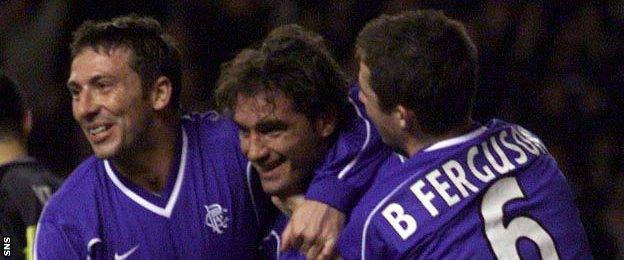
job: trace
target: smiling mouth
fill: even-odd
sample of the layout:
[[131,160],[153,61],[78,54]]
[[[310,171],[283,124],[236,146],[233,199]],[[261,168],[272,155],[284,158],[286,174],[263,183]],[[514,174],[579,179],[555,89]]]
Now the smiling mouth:
[[88,136],[90,140],[94,143],[100,143],[104,141],[110,134],[110,130],[112,126],[112,125],[107,124],[105,125],[99,125],[95,127],[91,127],[87,128]]
[[277,177],[278,169],[283,163],[284,162],[279,162],[281,163],[274,163],[263,167],[256,164],[254,164],[254,167],[258,173],[261,179],[271,179]]
[[100,126],[89,130],[89,132],[91,135],[95,135],[103,132],[110,128],[110,125],[109,127],[105,126]]

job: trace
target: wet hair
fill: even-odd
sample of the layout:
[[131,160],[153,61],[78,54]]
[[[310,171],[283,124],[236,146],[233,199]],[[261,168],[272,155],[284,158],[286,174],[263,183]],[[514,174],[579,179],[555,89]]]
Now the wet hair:
[[356,42],[356,57],[371,70],[370,85],[377,96],[381,109],[388,112],[399,104],[413,111],[418,122],[425,133],[432,134],[441,134],[464,123],[471,115],[476,88],[478,63],[476,47],[469,37],[464,26],[459,22],[449,18],[441,11],[422,10],[415,12],[411,11],[393,15],[383,15],[367,23],[358,36]]
[[297,25],[292,24],[279,27],[270,32],[258,50],[248,49],[243,50],[232,60],[223,65],[215,96],[220,107],[227,110],[234,110],[238,95],[253,96],[259,93],[266,93],[270,100],[271,95],[280,92],[284,94],[293,101],[293,110],[303,114],[311,121],[316,120],[321,114],[336,113],[339,117],[339,123],[347,103],[348,81],[337,63],[330,54],[322,37]]
[[144,91],[148,90],[161,75],[167,77],[172,83],[173,91],[169,108],[179,109],[179,99],[181,88],[181,54],[171,38],[166,34],[158,21],[149,17],[141,17],[134,15],[123,16],[100,22],[86,21],[73,33],[73,41],[70,47],[72,59],[88,48],[97,52],[103,51],[107,53],[118,48],[129,48],[131,52],[128,64],[140,77]]

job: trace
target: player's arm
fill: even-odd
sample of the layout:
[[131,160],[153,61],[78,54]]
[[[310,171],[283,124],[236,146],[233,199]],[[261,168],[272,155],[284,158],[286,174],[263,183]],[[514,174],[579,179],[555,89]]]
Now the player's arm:
[[352,87],[349,94],[350,118],[339,134],[336,144],[327,155],[325,162],[320,168],[316,169],[314,177],[306,193],[306,199],[324,203],[346,214],[350,212],[361,196],[368,188],[381,164],[392,154],[391,150],[384,144],[377,131],[365,112],[364,106],[357,97],[359,92],[358,88]]
[[349,95],[349,102],[353,112],[349,125],[340,132],[336,145],[328,153],[323,166],[317,169],[305,196],[306,200],[293,212],[290,222],[282,235],[282,250],[292,247],[298,248],[305,253],[308,258],[328,258],[333,256],[338,234],[343,228],[346,217],[373,180],[378,167],[392,153],[382,142],[380,137],[364,112],[364,108],[357,98],[358,88],[352,88]]
[[[40,222],[37,226],[34,249],[34,259],[84,259],[86,251],[82,253],[77,250],[76,246],[72,242],[72,238],[76,239],[77,235],[68,234],[68,231],[57,225],[47,222]],[[84,245],[85,249],[86,249],[88,245]]]

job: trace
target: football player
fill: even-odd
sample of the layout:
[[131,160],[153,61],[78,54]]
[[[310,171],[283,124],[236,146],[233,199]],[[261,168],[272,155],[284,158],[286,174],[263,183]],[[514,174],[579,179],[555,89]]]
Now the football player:
[[156,20],[138,16],[125,16],[102,22],[86,22],[73,34],[71,71],[67,84],[72,97],[72,112],[95,154],[79,165],[45,209],[39,222],[35,247],[35,256],[42,259],[127,258],[156,259],[251,259],[259,257],[258,248],[271,218],[270,203],[264,203],[262,192],[249,177],[251,167],[240,149],[238,130],[231,120],[221,117],[216,113],[180,115],[179,105],[181,69],[179,52]]
[[[327,49],[323,38],[297,25],[285,25],[271,31],[259,50],[246,49],[223,68],[216,95],[223,106],[232,112],[232,116],[240,130],[239,134],[242,150],[251,162],[264,190],[284,213],[278,218],[265,242],[269,258],[277,259],[296,258],[328,258],[333,256],[337,234],[342,228],[344,218],[372,181],[376,169],[392,152],[384,145],[365,115],[362,104],[357,100],[358,88],[350,88],[343,73]],[[299,208],[317,201],[327,202],[334,210],[342,212],[337,220],[314,211],[299,217],[303,220],[296,220]],[[306,230],[327,222],[336,224],[333,229],[328,229],[328,238],[318,238],[320,246],[312,245],[305,237]],[[286,249],[291,246],[298,250],[290,250],[280,254],[278,248]]]
[[378,129],[384,142],[405,154],[409,159],[401,166],[380,176],[355,208],[339,242],[339,251],[345,259],[545,259],[582,259],[591,258],[586,236],[573,201],[573,194],[557,164],[540,139],[520,126],[497,119],[481,124],[470,119],[478,76],[477,52],[463,25],[438,11],[424,10],[382,16],[368,23],[360,33],[356,43],[356,53],[359,63],[360,100],[365,104],[367,113]]

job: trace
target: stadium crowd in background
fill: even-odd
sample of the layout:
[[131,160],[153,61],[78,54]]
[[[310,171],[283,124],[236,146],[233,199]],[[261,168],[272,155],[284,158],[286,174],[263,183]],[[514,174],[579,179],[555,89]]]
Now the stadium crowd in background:
[[381,13],[395,13],[402,10],[421,8],[443,9],[448,15],[465,23],[477,46],[481,70],[474,114],[476,120],[484,121],[496,117],[520,123],[540,136],[557,160],[573,189],[589,239],[594,257],[606,259],[624,255],[624,208],[621,203],[624,196],[623,159],[619,155],[624,138],[618,123],[623,121],[622,106],[624,77],[620,70],[623,65],[624,32],[620,29],[624,24],[623,2],[614,0],[581,2],[573,1],[539,2],[479,1],[411,1],[405,0],[383,1],[264,1],[244,0],[205,2],[154,3],[150,0],[111,4],[107,1],[70,2],[58,0],[46,1],[29,1],[9,0],[0,2],[0,67],[24,87],[25,98],[32,101],[35,124],[29,142],[32,154],[57,174],[65,177],[83,159],[92,152],[70,116],[70,99],[64,86],[68,75],[70,59],[68,45],[71,39],[71,32],[86,19],[105,19],[132,12],[154,16],[164,23],[167,31],[180,41],[183,49],[183,86],[181,97],[186,109],[203,111],[214,106],[212,95],[220,64],[232,58],[241,49],[259,42],[267,32],[278,25],[296,22],[319,33],[327,39],[334,55],[352,80],[356,78],[357,65],[352,58],[355,37],[364,24]]

